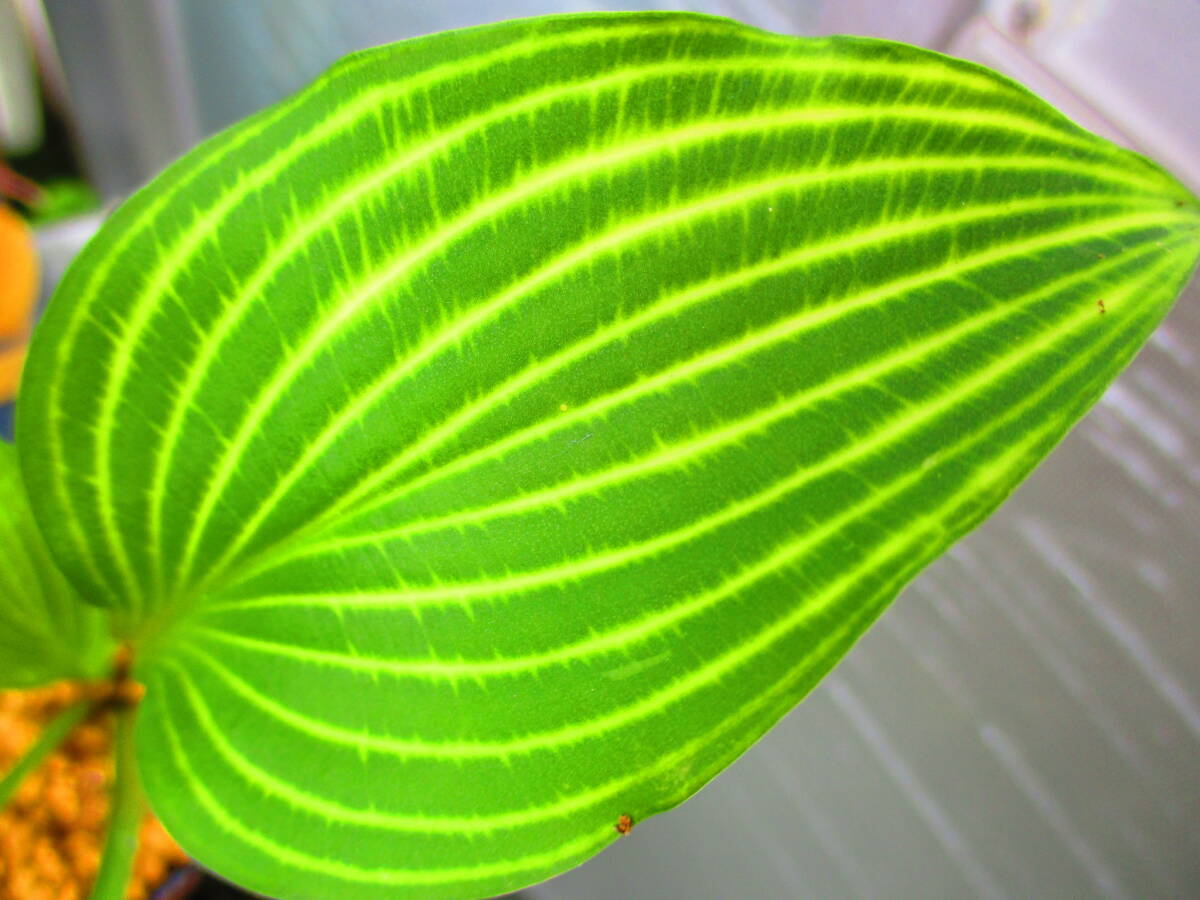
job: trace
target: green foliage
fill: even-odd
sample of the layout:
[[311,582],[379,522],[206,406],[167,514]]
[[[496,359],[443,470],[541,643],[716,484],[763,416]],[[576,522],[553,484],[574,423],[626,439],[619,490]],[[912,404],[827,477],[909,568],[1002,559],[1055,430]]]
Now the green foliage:
[[299,95],[196,149],[117,212],[72,268],[33,343],[18,435],[36,512],[60,564],[86,596],[116,611],[148,691],[138,722],[139,763],[151,803],[184,848],[224,875],[274,897],[473,897],[519,887],[575,865],[614,840],[621,815],[638,822],[692,795],[801,699],[921,568],[997,506],[1100,394],[1165,314],[1197,257],[1197,202],[1155,165],[1083,132],[1022,89],[981,68],[901,45],[849,38],[798,41],[695,15],[557,17],[449,33],[354,55]]
[[13,446],[0,440],[0,689],[35,687],[64,679],[86,679],[104,675],[113,649],[104,612],[82,602],[55,565],[31,513],[18,468],[17,452]]
[[77,179],[60,179],[41,185],[39,201],[32,211],[30,218],[34,225],[43,225],[96,210],[100,205],[100,199],[93,189],[85,182]]

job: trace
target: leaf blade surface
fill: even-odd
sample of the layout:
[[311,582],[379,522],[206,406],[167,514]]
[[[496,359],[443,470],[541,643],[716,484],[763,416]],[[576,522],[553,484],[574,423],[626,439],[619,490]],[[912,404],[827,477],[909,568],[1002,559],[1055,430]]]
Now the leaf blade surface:
[[563,870],[615,839],[619,816],[642,819],[686,799],[796,703],[919,569],[1000,502],[1098,396],[1165,313],[1196,258],[1196,203],[1157,167],[1082,132],[1024,92],[978,68],[882,41],[785,39],[705,17],[656,15],[543,19],[437,36],[351,57],[303,94],[204,145],[121,210],[69,278],[38,340],[22,429],[50,465],[29,468],[45,525],[73,578],[144,626],[142,763],[150,798],[185,848],[222,873],[268,894],[291,896],[459,896],[501,892]]

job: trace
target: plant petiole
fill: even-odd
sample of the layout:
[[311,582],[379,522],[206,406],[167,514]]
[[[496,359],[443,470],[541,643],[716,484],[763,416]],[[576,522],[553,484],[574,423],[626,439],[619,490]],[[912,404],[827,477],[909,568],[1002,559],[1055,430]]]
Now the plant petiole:
[[137,771],[133,731],[137,705],[132,703],[119,703],[114,705],[115,729],[115,774],[110,802],[110,813],[106,840],[99,870],[89,900],[123,900],[130,880],[144,809],[144,801]]
[[0,809],[5,807],[27,776],[41,765],[44,761],[63,741],[78,723],[82,721],[93,709],[93,702],[85,696],[60,712],[44,729],[42,733],[21,759],[0,779]]

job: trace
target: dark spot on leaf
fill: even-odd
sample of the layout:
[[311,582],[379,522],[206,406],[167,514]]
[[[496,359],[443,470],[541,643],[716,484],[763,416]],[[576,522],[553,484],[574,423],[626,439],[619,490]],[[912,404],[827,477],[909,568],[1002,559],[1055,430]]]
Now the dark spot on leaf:
[[1106,308],[1103,299],[1099,299],[1096,301],[1101,315],[1106,313]]
[[624,835],[629,833],[632,829],[633,825],[633,819],[627,814],[623,814],[619,816],[617,823],[614,826],[618,834]]

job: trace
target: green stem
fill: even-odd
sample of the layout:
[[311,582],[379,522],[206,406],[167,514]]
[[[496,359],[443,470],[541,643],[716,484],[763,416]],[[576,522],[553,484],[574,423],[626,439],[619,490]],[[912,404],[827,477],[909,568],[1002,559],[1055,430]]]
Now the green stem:
[[58,746],[75,726],[87,715],[91,708],[90,702],[81,700],[63,710],[46,726],[38,739],[19,761],[0,780],[0,810],[5,806],[28,774],[37,768]]
[[130,880],[143,814],[143,797],[136,767],[133,731],[136,706],[119,706],[115,712],[116,723],[115,744],[115,777],[110,800],[110,813],[107,828],[107,837],[99,871],[89,900],[123,900]]

